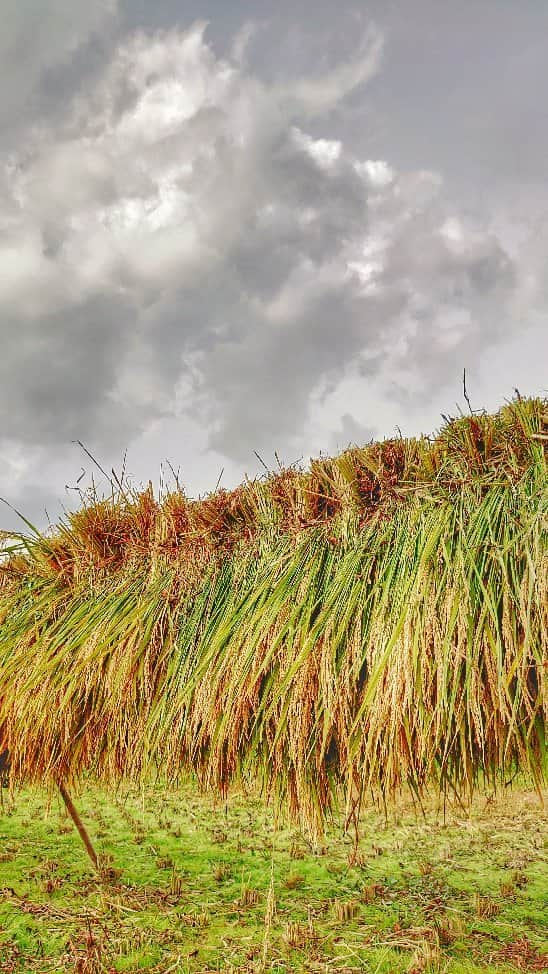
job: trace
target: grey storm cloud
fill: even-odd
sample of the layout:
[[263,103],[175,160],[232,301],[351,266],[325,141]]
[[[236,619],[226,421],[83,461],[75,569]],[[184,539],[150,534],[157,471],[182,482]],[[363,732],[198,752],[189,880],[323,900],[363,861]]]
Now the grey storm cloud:
[[[7,405],[1,423],[11,437],[32,442],[63,440],[82,431],[100,443],[111,435],[113,414],[122,438],[137,433],[154,415],[173,408],[177,385],[192,380],[185,408],[208,419],[212,443],[229,455],[249,452],[250,443],[276,434],[282,438],[305,418],[310,391],[326,376],[338,376],[368,348],[391,358],[403,333],[408,353],[432,344],[439,354],[466,341],[477,324],[458,312],[474,313],[482,302],[496,298],[500,313],[515,284],[515,268],[495,238],[450,220],[438,180],[428,172],[399,176],[384,163],[356,159],[341,142],[313,138],[306,133],[306,119],[330,111],[379,67],[383,43],[371,28],[350,62],[319,78],[298,78],[294,84],[264,84],[209,48],[203,23],[188,30],[136,35],[121,45],[94,89],[74,99],[61,123],[51,130],[32,130],[4,170],[3,187],[7,215],[0,234],[6,336],[0,370]],[[440,322],[440,305],[449,327]]]
[[[58,85],[62,73],[66,80],[83,77],[85,60],[92,66],[94,60],[92,52],[93,44],[103,47],[102,35],[112,36],[112,28],[117,16],[117,0],[96,0],[92,3],[79,3],[72,0],[48,0],[44,3],[38,3],[34,0],[2,0],[2,30],[0,34],[0,62],[2,66],[3,81],[0,102],[0,148],[18,141],[26,123],[35,121],[50,111],[55,114],[57,108],[55,95],[60,93]],[[74,72],[73,65],[77,59],[79,67]]]
[[[350,374],[379,383],[394,399],[430,395],[454,374],[455,362],[468,362],[506,338],[524,309],[543,308],[545,235],[525,266],[520,248],[511,249],[495,223],[454,203],[440,173],[430,168],[397,168],[387,159],[368,154],[350,137],[330,135],[340,114],[381,77],[387,46],[382,30],[355,17],[356,36],[339,61],[332,57],[320,68],[261,76],[252,53],[255,34],[263,42],[270,25],[245,22],[221,54],[209,41],[207,24],[129,30],[115,2],[75,7],[59,0],[49,5],[45,34],[31,40],[32,20],[23,6],[10,5],[15,51],[28,45],[33,69],[23,80],[11,48],[12,85],[3,103],[4,119],[19,113],[15,141],[0,149],[0,430],[0,457],[7,457],[6,490],[16,491],[21,451],[60,450],[79,437],[105,450],[120,450],[164,417],[187,417],[203,431],[205,445],[239,464],[255,449],[266,450],[292,443],[309,421],[313,404],[324,401]],[[372,425],[357,420],[347,408],[336,416],[325,441],[373,433]],[[76,51],[84,56],[83,74],[67,96]],[[110,29],[99,58],[90,53]],[[65,94],[47,106],[48,91]],[[46,77],[46,95],[36,92]]]

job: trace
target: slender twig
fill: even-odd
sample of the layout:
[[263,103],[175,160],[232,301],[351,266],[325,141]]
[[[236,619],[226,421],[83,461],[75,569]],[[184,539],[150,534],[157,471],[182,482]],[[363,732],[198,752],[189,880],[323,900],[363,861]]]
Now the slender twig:
[[466,367],[463,370],[463,387],[464,397],[468,405],[471,415],[473,415],[474,411],[472,408],[470,400],[468,395],[466,383]]
[[267,473],[271,473],[267,465],[256,450],[252,450],[257,458],[267,472]]
[[99,462],[85,446],[81,440],[77,439],[72,442],[77,443],[92,462],[108,481],[114,493],[115,491],[115,485],[119,489],[121,494],[127,502],[128,498],[127,495],[119,479],[113,469],[112,472],[115,479],[113,480],[109,474],[105,470]]
[[98,857],[94,849],[87,831],[73,802],[63,782],[59,782],[59,789],[68,812],[81,838],[87,853],[96,871],[99,871],[99,862]]

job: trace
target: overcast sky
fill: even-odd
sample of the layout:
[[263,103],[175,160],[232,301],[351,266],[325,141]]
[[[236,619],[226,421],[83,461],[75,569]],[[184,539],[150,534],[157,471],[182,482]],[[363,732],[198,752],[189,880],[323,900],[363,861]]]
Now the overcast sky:
[[[75,499],[64,484],[88,484],[93,467],[73,441],[81,439],[106,468],[120,467],[127,448],[127,469],[137,482],[157,481],[162,461],[169,459],[193,496],[214,487],[222,467],[226,487],[257,471],[256,451],[273,467],[275,451],[286,462],[391,434],[433,431],[462,398],[461,373],[466,366],[472,405],[495,408],[518,387],[523,394],[546,394],[548,351],[548,2],[542,0],[247,0],[3,0],[0,46],[0,494],[41,524]],[[2,505],[0,527],[14,527],[14,516]]]

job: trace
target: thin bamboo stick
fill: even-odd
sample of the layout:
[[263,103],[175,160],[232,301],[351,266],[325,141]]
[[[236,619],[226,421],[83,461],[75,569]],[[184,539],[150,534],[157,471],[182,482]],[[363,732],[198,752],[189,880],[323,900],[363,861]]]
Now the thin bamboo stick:
[[59,785],[59,789],[67,810],[73,821],[85,847],[88,855],[96,871],[99,871],[99,861],[90,839],[89,835],[70,796],[65,786],[62,782]]

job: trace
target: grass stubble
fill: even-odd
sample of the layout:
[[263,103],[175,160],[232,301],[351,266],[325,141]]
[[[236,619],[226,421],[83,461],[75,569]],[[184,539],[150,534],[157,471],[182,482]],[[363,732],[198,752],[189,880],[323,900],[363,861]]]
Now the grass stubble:
[[108,974],[120,971],[255,974],[262,972],[376,972],[382,974],[542,971],[548,969],[548,942],[545,919],[548,904],[546,818],[535,794],[521,789],[476,797],[465,815],[458,804],[429,800],[422,811],[404,798],[385,815],[381,805],[372,805],[360,817],[358,842],[333,822],[317,844],[296,828],[280,828],[260,798],[235,792],[226,804],[215,804],[189,784],[174,791],[163,788],[130,789],[113,797],[94,786],[84,786],[78,796],[105,868],[100,876],[92,873],[64,808],[56,799],[47,813],[42,789],[20,791],[0,821],[0,971],[4,974],[67,972],[71,974]]

